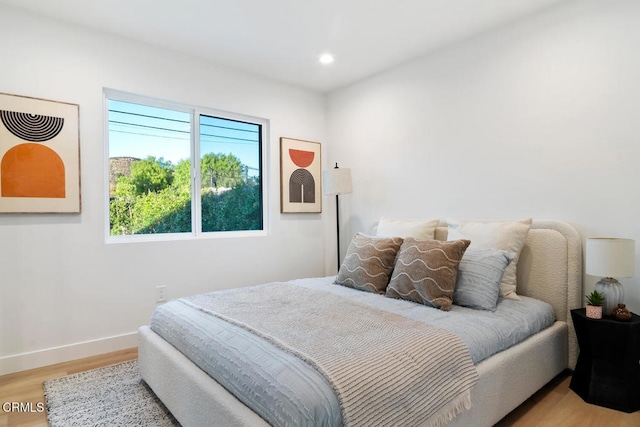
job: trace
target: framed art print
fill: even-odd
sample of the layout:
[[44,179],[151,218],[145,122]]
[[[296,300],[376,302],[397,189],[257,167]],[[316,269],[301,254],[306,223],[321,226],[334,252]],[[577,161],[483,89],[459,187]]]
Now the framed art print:
[[0,213],[80,213],[80,165],[79,142],[79,105],[0,93]]
[[320,213],[322,205],[321,176],[321,143],[300,140],[282,137],[280,143],[281,187],[281,213]]

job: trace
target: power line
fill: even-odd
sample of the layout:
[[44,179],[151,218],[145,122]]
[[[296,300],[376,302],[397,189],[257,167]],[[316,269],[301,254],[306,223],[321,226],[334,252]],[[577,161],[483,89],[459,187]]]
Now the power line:
[[165,131],[169,132],[184,133],[188,134],[192,133],[190,131],[186,131],[166,128],[154,126],[139,124],[127,122],[123,122],[114,120],[109,120],[109,123],[117,124],[120,125],[133,126],[145,128]]
[[242,138],[232,137],[220,135],[202,133],[199,135],[204,136],[220,138],[228,139],[236,141],[244,141],[254,143],[258,143],[258,140]]
[[147,133],[141,133],[129,131],[121,130],[110,129],[109,132],[119,133],[126,134],[151,137],[158,138],[163,138],[167,139],[180,140],[189,141],[190,138],[188,137],[174,136],[156,135],[151,134]]
[[[149,133],[143,133],[130,131],[111,129],[110,128],[109,132],[142,136],[150,137],[155,138],[160,138],[189,141],[189,137],[179,136],[175,136],[157,135]],[[258,141],[245,140],[249,142],[234,141],[212,140],[203,140],[201,137],[201,142],[217,143],[222,144],[248,145],[258,144]],[[207,136],[216,137],[215,135],[205,135]],[[220,136],[220,138],[225,138],[227,137]]]
[[[218,125],[208,124],[200,122],[200,126],[212,127],[222,129],[245,132],[254,133],[259,133],[259,131],[257,130],[244,129],[240,128],[227,127]],[[218,119],[221,120],[229,121],[231,120],[223,119]],[[252,125],[258,127],[260,127],[257,125]]]
[[[158,120],[163,120],[186,124],[192,125],[190,120],[182,120],[165,117],[146,114],[136,113],[126,111],[118,110],[111,110],[110,108],[109,112],[140,117]],[[259,133],[259,130],[247,129],[236,127],[231,127],[205,123],[200,120],[200,126],[211,127],[241,132]],[[250,123],[246,123],[228,119],[203,115],[199,116],[228,122],[241,123],[256,127],[260,126]],[[138,124],[130,123],[132,125],[136,125]]]
[[[125,122],[113,120],[109,120],[110,124],[126,126],[130,126],[143,128],[156,130],[186,134],[191,134],[191,131],[185,131],[165,128],[154,126]],[[220,138],[237,141],[243,141],[253,143],[258,143],[259,141],[255,139],[241,138],[215,134],[201,133],[200,135],[209,137]],[[138,134],[145,136],[155,136],[150,134]]]
[[[109,112],[112,113],[116,113],[141,117],[171,121],[175,122],[182,123],[190,124],[190,120],[184,120],[174,119],[166,117],[149,115],[145,114],[129,112],[128,111],[114,110],[110,109]],[[183,113],[186,114],[188,113]]]

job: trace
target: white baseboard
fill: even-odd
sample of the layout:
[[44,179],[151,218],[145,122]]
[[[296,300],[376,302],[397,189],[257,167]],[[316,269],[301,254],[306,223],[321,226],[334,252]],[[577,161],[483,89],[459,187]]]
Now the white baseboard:
[[138,346],[137,335],[137,331],[135,332],[82,342],[25,353],[0,357],[0,375],[12,373],[54,364],[125,349]]

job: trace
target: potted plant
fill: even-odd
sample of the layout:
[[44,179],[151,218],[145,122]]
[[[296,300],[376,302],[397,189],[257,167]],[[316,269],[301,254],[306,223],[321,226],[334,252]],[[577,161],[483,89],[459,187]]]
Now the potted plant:
[[604,303],[604,296],[595,289],[592,293],[586,296],[587,303],[586,310],[586,317],[594,319],[602,319],[602,307]]

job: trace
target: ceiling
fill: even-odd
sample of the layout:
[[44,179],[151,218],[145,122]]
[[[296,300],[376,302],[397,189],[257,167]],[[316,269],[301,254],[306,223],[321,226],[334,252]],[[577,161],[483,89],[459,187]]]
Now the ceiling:
[[[325,92],[344,86],[444,46],[464,39],[565,0],[100,0],[0,0],[0,3],[87,27],[164,47],[235,68],[315,90]],[[317,60],[323,52],[331,52],[335,57],[335,63],[323,66]]]

